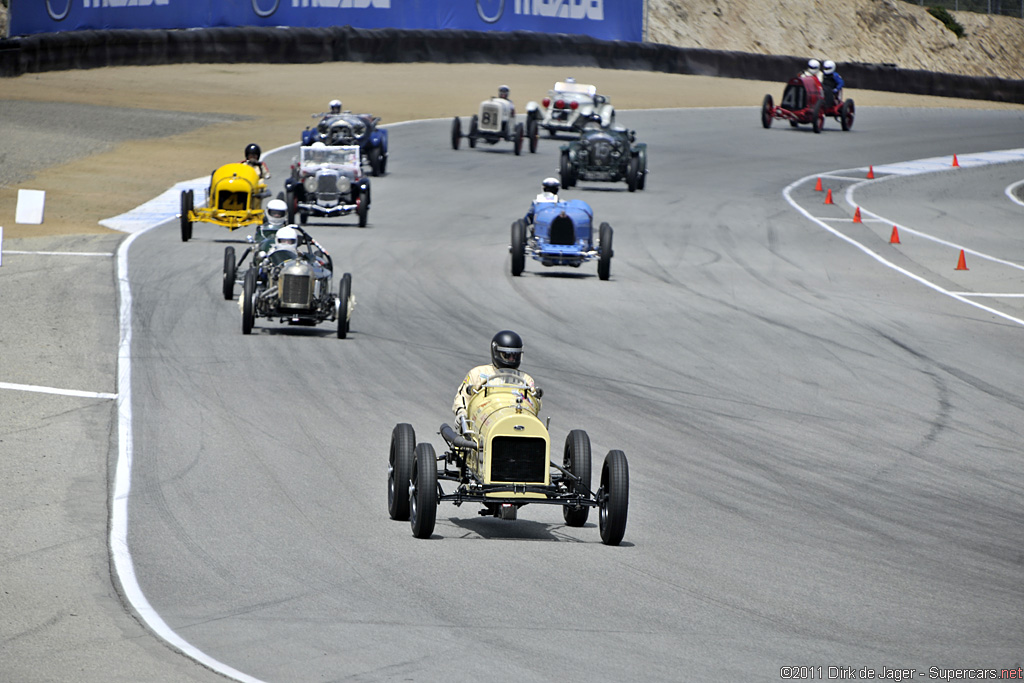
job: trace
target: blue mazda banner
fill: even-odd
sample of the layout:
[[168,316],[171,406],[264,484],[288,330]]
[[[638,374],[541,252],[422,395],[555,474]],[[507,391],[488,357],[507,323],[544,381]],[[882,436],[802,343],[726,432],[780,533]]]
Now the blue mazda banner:
[[10,0],[10,36],[53,32],[98,29],[176,29],[230,26],[279,26],[320,27],[349,25],[356,28],[449,29],[488,31],[513,31],[522,30],[549,33],[581,34],[604,40],[642,41],[643,0]]

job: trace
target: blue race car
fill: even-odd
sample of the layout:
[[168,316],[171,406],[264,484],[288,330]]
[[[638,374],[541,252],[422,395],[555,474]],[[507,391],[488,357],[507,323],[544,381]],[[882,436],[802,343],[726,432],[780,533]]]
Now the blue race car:
[[335,113],[314,114],[314,118],[321,117],[315,128],[306,128],[302,133],[301,140],[303,146],[310,146],[317,142],[321,142],[328,146],[359,146],[363,162],[369,165],[372,176],[380,176],[386,172],[388,153],[388,130],[377,127],[381,119],[367,114],[354,114],[349,111]]
[[613,255],[612,245],[613,229],[606,221],[600,224],[598,239],[595,244],[593,232],[593,209],[583,200],[558,201],[556,197],[545,199],[542,195],[535,201],[525,218],[515,221],[511,227],[511,271],[513,276],[518,276],[524,271],[526,253],[545,266],[565,266],[578,267],[585,262],[598,259],[598,275],[601,280],[608,280],[610,276],[610,262]]

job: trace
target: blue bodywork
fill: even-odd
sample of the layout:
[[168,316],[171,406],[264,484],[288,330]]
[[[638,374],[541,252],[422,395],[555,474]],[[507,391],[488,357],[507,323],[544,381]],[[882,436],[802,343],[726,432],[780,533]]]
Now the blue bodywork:
[[540,261],[547,266],[578,266],[582,263],[598,257],[598,252],[594,249],[593,228],[593,210],[585,201],[575,200],[552,202],[535,202],[533,206],[533,243],[530,250],[533,259]]
[[351,145],[359,146],[363,164],[370,167],[372,175],[377,176],[383,174],[386,170],[388,154],[388,130],[378,127],[380,119],[367,114],[356,114],[346,111],[339,114],[325,114],[315,128],[307,128],[301,133],[302,146],[309,146],[316,142],[321,142],[328,146]]

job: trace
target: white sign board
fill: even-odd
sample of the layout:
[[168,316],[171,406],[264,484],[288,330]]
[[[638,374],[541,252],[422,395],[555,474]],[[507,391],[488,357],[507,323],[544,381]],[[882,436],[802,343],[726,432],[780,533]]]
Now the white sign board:
[[43,219],[45,196],[45,191],[37,190],[33,190],[19,189],[18,194],[15,222],[19,224],[43,224]]

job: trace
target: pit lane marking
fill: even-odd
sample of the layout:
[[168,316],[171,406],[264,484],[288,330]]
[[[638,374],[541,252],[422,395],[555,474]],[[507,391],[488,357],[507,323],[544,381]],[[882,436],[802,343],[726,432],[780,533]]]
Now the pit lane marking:
[[117,393],[95,392],[39,386],[4,382],[0,382],[0,389],[12,390],[51,394],[87,398],[93,398],[113,400],[118,398]]

